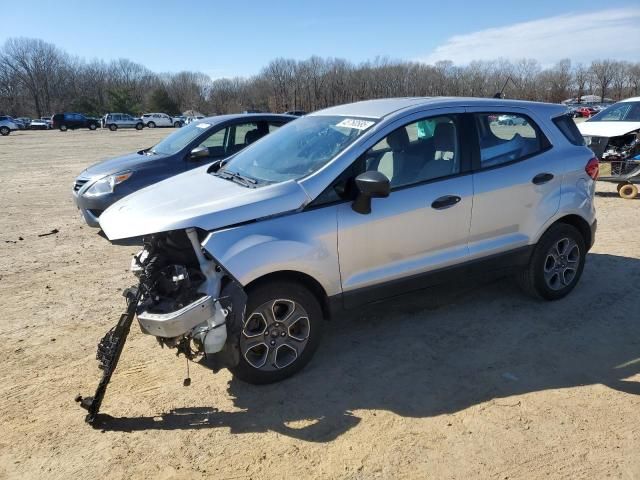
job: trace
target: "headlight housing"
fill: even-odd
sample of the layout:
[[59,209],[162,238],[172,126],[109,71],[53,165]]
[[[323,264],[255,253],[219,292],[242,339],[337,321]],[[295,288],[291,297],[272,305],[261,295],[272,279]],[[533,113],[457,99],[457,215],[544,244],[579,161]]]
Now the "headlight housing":
[[130,178],[133,172],[129,171],[124,171],[118,173],[106,176],[93,183],[90,188],[85,191],[84,195],[90,197],[95,197],[105,195],[113,192],[116,185],[122,183]]

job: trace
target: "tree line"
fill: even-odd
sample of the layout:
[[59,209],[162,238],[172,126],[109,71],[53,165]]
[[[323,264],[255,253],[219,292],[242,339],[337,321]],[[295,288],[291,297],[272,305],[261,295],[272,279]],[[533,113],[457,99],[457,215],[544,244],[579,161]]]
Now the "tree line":
[[609,59],[597,59],[586,65],[564,59],[545,69],[536,59],[479,61],[459,66],[450,61],[440,61],[432,64],[380,58],[357,64],[344,59],[313,56],[305,60],[278,58],[268,63],[256,76],[214,79],[201,72],[157,73],[140,64],[122,58],[108,62],[100,60],[87,61],[71,55],[52,44],[39,39],[11,38],[0,49],[0,113],[16,116],[46,116],[56,112],[71,111],[94,115],[112,112],[139,114],[145,111],[158,111],[174,114],[191,110],[209,114],[233,113],[253,109],[276,112],[295,110],[313,111],[333,105],[374,98],[406,96],[461,96],[490,97],[503,90],[506,98],[543,101],[557,103],[569,98],[581,99],[587,93],[617,100],[640,94],[640,64]]

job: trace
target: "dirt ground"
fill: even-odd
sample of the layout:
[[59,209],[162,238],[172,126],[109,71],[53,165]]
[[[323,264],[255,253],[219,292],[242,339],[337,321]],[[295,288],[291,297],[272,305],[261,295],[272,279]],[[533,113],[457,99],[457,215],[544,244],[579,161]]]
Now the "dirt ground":
[[259,388],[234,381],[226,370],[215,375],[199,365],[191,368],[192,385],[184,388],[185,362],[134,327],[103,405],[103,430],[94,430],[83,422],[84,413],[73,401],[75,394],[92,394],[99,377],[95,355],[96,342],[115,323],[124,303],[119,291],[135,282],[127,270],[134,247],[114,247],[82,223],[71,199],[72,180],[85,166],[107,157],[147,147],[171,131],[158,129],[141,131],[19,132],[0,138],[0,337],[0,478],[41,479],[100,478],[255,478],[438,478],[568,478],[640,478],[640,200],[621,200],[611,185],[600,183],[598,196],[599,232],[580,284],[568,298],[550,304],[524,298],[509,279],[422,291],[331,321],[316,357],[300,375],[279,384]]

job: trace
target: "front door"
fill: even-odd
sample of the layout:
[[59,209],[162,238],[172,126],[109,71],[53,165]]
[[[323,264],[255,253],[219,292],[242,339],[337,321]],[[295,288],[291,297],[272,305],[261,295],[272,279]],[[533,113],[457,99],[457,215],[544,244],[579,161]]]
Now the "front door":
[[352,210],[350,202],[338,205],[338,248],[343,291],[346,306],[395,293],[392,287],[412,278],[420,279],[430,272],[463,262],[468,258],[467,246],[473,196],[472,179],[465,161],[460,139],[461,127],[459,114],[446,114],[415,121],[394,131],[379,142],[357,161],[362,165],[357,170],[379,170],[390,179],[391,193],[388,198],[372,199],[371,214],[361,214]]

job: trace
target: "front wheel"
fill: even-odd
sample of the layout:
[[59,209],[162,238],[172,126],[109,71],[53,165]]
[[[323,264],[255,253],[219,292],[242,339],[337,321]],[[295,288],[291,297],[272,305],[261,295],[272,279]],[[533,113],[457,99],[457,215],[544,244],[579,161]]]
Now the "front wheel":
[[518,282],[524,292],[532,296],[549,300],[556,300],[562,298],[571,292],[579,280],[583,271],[586,253],[585,241],[580,232],[573,226],[566,224],[554,224],[542,236],[535,248],[528,265],[517,277]]
[[307,289],[297,283],[282,281],[259,285],[249,291],[245,319],[238,339],[240,351],[240,360],[238,365],[230,369],[233,375],[243,381],[253,384],[266,384],[280,381],[297,373],[308,363],[315,352],[322,336],[323,316],[320,304],[316,296]]
[[181,128],[182,126],[181,122],[175,122],[173,126],[175,127],[173,128]]
[[68,128],[66,125],[61,125],[59,128],[60,131],[65,132],[69,129]]
[[112,124],[110,125],[109,126],[109,130],[112,131],[116,131],[118,127],[116,126],[118,125]]
[[10,128],[3,126],[4,127],[0,127],[0,135],[5,136],[9,135],[10,133]]
[[90,125],[89,123],[89,128],[91,131],[95,131],[97,129],[97,125],[95,123],[91,123]]

